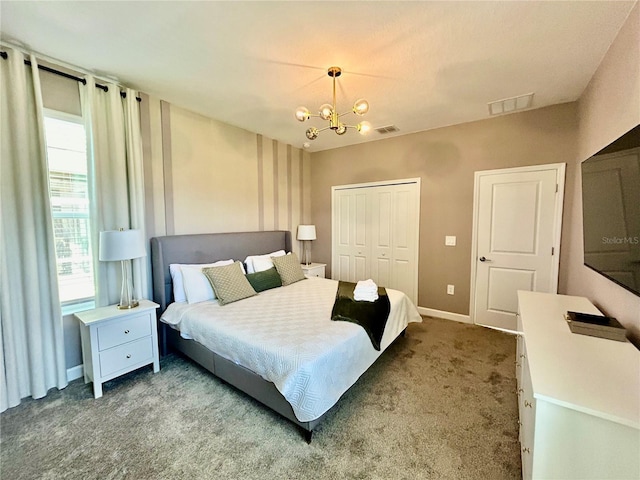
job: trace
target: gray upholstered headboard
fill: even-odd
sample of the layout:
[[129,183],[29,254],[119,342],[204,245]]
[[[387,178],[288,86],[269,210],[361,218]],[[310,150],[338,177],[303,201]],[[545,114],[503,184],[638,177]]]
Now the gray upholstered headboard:
[[153,292],[153,300],[160,305],[159,313],[162,313],[173,300],[172,280],[169,270],[169,265],[175,263],[196,264],[214,262],[220,260],[232,259],[242,261],[249,255],[262,254],[284,249],[288,253],[292,248],[290,231],[262,231],[255,232],[197,234],[156,237],[151,239],[151,253]]

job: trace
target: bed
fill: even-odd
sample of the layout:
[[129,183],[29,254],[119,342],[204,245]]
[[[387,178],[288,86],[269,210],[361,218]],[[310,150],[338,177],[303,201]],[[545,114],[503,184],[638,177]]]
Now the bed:
[[420,315],[403,293],[388,289],[391,310],[381,343],[381,351],[376,351],[362,328],[355,324],[330,320],[338,282],[327,279],[311,278],[286,286],[264,291],[258,295],[223,306],[214,301],[196,303],[174,302],[172,279],[169,266],[173,264],[201,264],[228,259],[243,260],[250,255],[282,250],[291,251],[291,233],[286,231],[182,235],[151,238],[151,252],[154,300],[160,305],[160,347],[163,354],[170,350],[177,350],[228,383],[249,395],[299,426],[303,431],[307,442],[311,442],[312,432],[342,395],[396,338],[404,332],[408,323],[421,321]]

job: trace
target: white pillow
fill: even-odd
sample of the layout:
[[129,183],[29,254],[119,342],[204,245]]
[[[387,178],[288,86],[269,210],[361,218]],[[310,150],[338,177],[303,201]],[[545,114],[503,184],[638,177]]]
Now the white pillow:
[[284,250],[280,250],[275,252],[267,254],[261,255],[256,255],[248,256],[245,260],[246,267],[247,269],[247,273],[254,273],[267,270],[273,267],[273,263],[269,257],[277,257],[286,255]]
[[186,298],[189,304],[197,303],[209,300],[214,300],[216,297],[210,282],[202,271],[203,268],[212,267],[218,267],[233,264],[234,260],[226,260],[207,265],[182,265],[181,267]]
[[[253,269],[255,273],[268,270],[274,267],[273,261],[268,257],[264,257],[260,256],[253,259]],[[274,255],[273,257],[280,256],[282,255]]]
[[224,260],[219,262],[204,264],[170,264],[170,273],[172,277],[174,300],[176,302],[186,302],[187,298],[184,285],[182,267],[198,267],[203,278],[207,280],[205,276],[201,273],[201,269],[206,267],[227,265],[233,263],[233,260]]

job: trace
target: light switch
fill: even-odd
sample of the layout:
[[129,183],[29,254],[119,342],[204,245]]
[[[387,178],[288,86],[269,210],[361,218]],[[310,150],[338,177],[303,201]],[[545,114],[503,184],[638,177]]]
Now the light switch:
[[456,246],[456,236],[445,236],[445,245],[448,246]]

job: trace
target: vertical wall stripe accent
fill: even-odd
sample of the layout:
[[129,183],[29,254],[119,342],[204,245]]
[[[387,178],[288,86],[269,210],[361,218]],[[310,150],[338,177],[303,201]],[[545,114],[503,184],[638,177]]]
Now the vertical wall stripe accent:
[[292,220],[293,216],[292,205],[292,168],[292,146],[287,143],[287,211],[288,215],[287,222],[287,228],[290,232],[292,229]]
[[271,146],[271,140],[263,136],[262,139],[263,165],[263,198],[262,200],[264,204],[264,226],[265,230],[275,230],[274,217],[274,178],[273,155],[273,149]]
[[143,169],[144,187],[145,209],[145,232],[148,239],[155,235],[155,220],[153,187],[152,164],[151,131],[150,107],[149,96],[142,93],[138,93],[142,100],[140,104],[140,113],[141,133],[143,156]]
[[[301,199],[302,193],[301,177],[302,173],[301,169],[302,167],[299,156],[299,149],[292,149],[291,159],[290,190],[290,194],[291,200],[289,208],[290,209],[291,231],[295,238],[297,230],[297,226],[302,223]],[[295,252],[300,252],[297,248]]]
[[272,140],[273,162],[273,174],[274,196],[274,229],[278,231],[279,227],[279,194],[278,161],[278,143],[276,140]]
[[265,231],[264,218],[265,211],[264,198],[264,170],[263,147],[263,138],[261,134],[257,134],[257,151],[258,185],[258,203],[259,231]]
[[165,209],[165,222],[167,235],[174,235],[175,231],[173,196],[172,161],[171,142],[170,107],[169,102],[161,101],[162,142],[162,153],[163,161],[164,183]]
[[300,205],[300,214],[299,223],[304,224],[305,217],[304,213],[304,199],[306,191],[305,185],[304,174],[304,152],[301,148],[299,151],[299,155],[298,162],[299,160],[300,190],[300,195],[299,199]]

